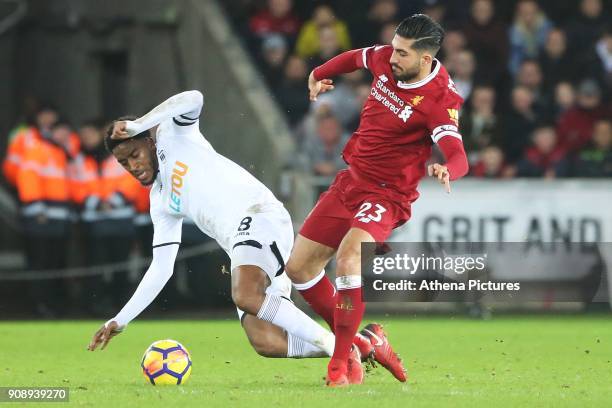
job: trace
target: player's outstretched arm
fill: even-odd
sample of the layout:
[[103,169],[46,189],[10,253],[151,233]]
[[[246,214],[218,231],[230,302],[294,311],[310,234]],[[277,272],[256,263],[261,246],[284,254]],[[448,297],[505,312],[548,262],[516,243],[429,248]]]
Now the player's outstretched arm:
[[344,52],[334,57],[328,61],[314,69],[310,74],[308,83],[310,100],[314,101],[319,93],[323,93],[334,88],[331,78],[341,74],[348,73],[364,67],[364,49],[357,49]]
[[196,90],[181,92],[169,98],[149,112],[141,117],[133,121],[117,122],[115,125],[112,138],[121,139],[131,137],[150,129],[158,125],[165,120],[173,118],[180,118],[182,122],[193,124],[199,118],[204,102],[204,98],[201,92]]
[[444,185],[447,193],[451,193],[450,181],[460,178],[467,174],[469,167],[467,158],[462,141],[458,138],[451,136],[443,136],[437,143],[446,160],[445,165],[435,163],[428,166],[428,174],[438,179],[440,183]]
[[127,324],[137,316],[156,298],[172,275],[175,261],[178,252],[179,244],[173,243],[169,245],[160,246],[153,249],[153,259],[151,264],[133,295],[117,316],[111,319],[95,333],[88,347],[89,350],[93,351],[100,345],[104,348],[111,338],[118,334],[125,328]]

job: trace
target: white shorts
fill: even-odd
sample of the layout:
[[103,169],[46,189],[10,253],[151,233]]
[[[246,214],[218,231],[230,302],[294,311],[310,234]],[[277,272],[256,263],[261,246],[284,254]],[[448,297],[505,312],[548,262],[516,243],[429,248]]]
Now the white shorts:
[[[294,241],[294,234],[292,222],[289,214],[283,206],[277,205],[260,212],[250,212],[243,215],[231,243],[230,255],[232,272],[236,267],[243,265],[252,265],[260,267],[270,278],[271,284],[266,290],[266,294],[272,294],[290,299],[292,285],[284,270],[285,264],[289,257]],[[242,319],[244,312],[237,308],[239,318]]]

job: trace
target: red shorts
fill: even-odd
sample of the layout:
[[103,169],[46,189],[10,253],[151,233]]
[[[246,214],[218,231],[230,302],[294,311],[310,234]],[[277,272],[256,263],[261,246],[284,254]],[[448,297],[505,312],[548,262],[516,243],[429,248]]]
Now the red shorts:
[[396,195],[387,191],[382,187],[356,180],[347,169],[339,172],[330,188],[320,196],[318,201],[306,219],[299,233],[306,238],[333,248],[338,248],[342,240],[350,228],[359,228],[371,234],[376,242],[384,242],[389,236],[393,229],[403,224],[409,219],[411,214],[410,205],[418,195],[415,190],[412,199],[399,200]]

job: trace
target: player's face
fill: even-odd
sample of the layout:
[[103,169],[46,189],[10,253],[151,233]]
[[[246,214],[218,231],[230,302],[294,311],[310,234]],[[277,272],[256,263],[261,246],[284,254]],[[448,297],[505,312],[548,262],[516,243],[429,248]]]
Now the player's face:
[[423,57],[422,53],[412,48],[413,39],[407,39],[397,35],[395,35],[391,43],[393,48],[393,52],[389,61],[391,66],[394,77],[398,81],[408,82],[414,80],[419,74],[421,69]]
[[144,186],[150,185],[154,182],[158,172],[158,164],[155,145],[151,137],[132,140],[122,143],[113,149],[113,154],[121,165]]

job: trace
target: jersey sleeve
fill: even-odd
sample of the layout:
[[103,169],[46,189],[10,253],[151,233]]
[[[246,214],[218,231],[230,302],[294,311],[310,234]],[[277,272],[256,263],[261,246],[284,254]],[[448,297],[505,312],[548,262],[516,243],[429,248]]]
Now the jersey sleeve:
[[368,69],[373,72],[373,66],[378,63],[381,49],[385,49],[389,46],[377,46],[379,45],[346,51],[340,54],[314,69],[313,73],[315,80],[321,80],[327,78],[331,78],[341,74],[349,73],[362,68]]
[[195,90],[180,93],[169,98],[149,112],[141,117],[133,121],[126,121],[126,129],[130,137],[134,136],[155,126],[167,120],[172,120],[174,130],[180,133],[186,129],[191,129],[194,125],[198,125],[201,112],[204,102],[204,98],[201,92]]
[[364,68],[369,70],[372,74],[376,75],[376,73],[378,66],[381,62],[381,58],[388,64],[389,59],[388,55],[391,48],[390,46],[380,45],[373,46],[361,49],[361,66]]
[[182,232],[182,217],[176,217],[164,212],[152,208],[151,213],[151,218],[154,226],[153,243],[152,241],[153,248],[175,244],[180,244]]

